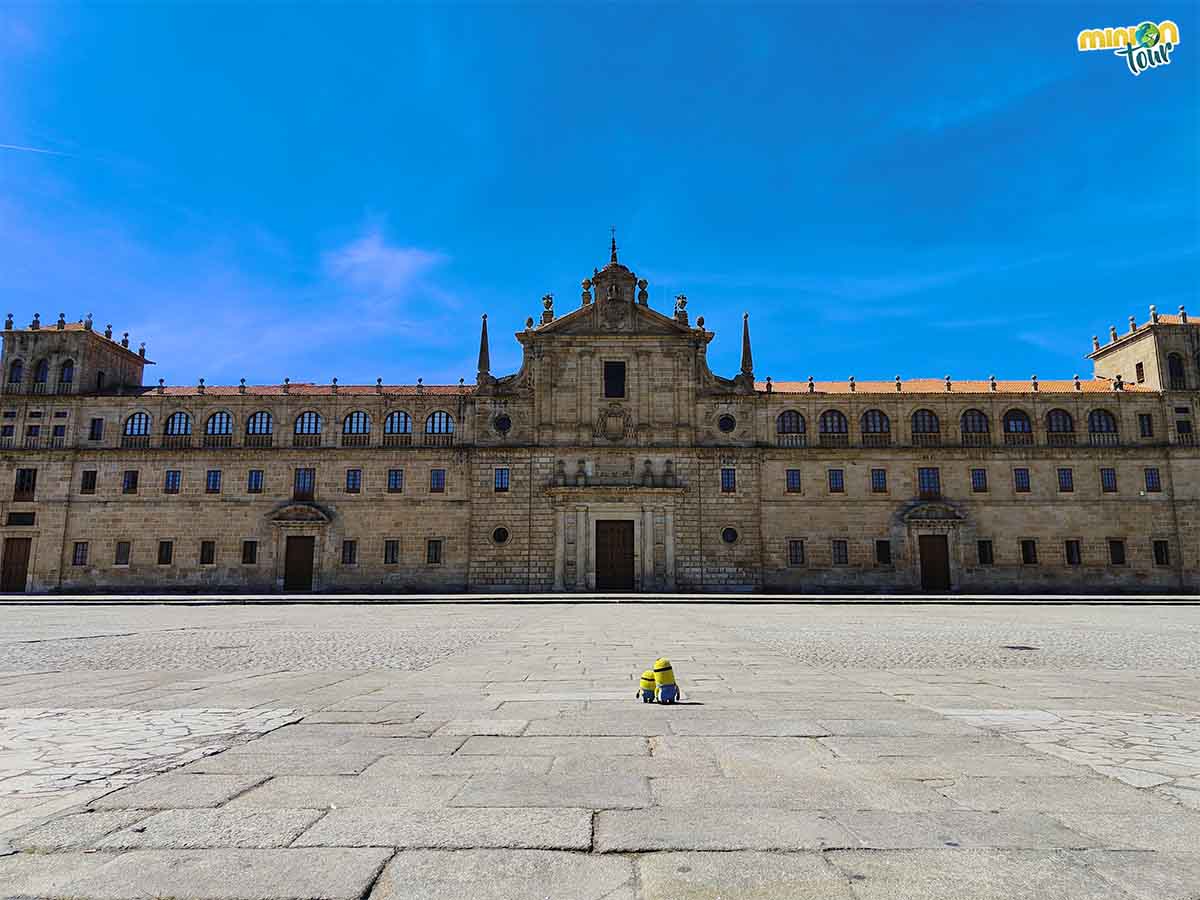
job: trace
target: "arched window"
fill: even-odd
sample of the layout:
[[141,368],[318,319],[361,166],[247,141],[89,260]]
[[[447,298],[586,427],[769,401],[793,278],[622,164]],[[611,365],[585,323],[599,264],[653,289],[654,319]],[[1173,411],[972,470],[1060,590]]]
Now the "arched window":
[[912,416],[912,432],[915,434],[936,434],[940,432],[940,423],[938,417],[933,411],[926,409],[919,409]]
[[35,369],[34,382],[37,384],[46,384],[49,378],[49,365],[47,360],[43,359],[36,364]]
[[425,434],[452,434],[454,431],[454,421],[448,412],[441,411],[437,411],[430,414],[426,420],[425,429]]
[[888,416],[881,410],[873,409],[864,413],[861,420],[861,429],[864,434],[885,434],[890,432],[890,421]]
[[777,434],[801,434],[805,432],[805,421],[803,416],[798,412],[794,410],[786,410],[777,416]]
[[346,416],[343,423],[343,434],[352,435],[362,435],[369,434],[370,430],[370,419],[367,413],[363,411],[354,411]]
[[73,383],[74,373],[74,361],[69,359],[62,363],[60,371],[59,383],[65,385]]
[[1003,418],[1004,433],[1009,434],[1032,434],[1032,423],[1030,417],[1023,410],[1017,409],[1008,411]]
[[10,367],[9,380],[9,384],[19,384],[23,382],[24,372],[23,362],[19,359],[13,361]]
[[205,430],[206,435],[232,435],[232,415],[228,412],[220,411],[211,415],[207,420]]
[[123,434],[130,437],[137,436],[147,436],[150,434],[151,420],[149,414],[142,412],[131,414],[125,421]]
[[1169,386],[1171,390],[1185,390],[1187,386],[1183,357],[1177,353],[1170,353],[1167,358],[1168,368]]
[[1052,434],[1073,434],[1075,430],[1072,417],[1068,412],[1062,409],[1053,409],[1046,414],[1046,427],[1048,432]]
[[410,415],[406,412],[402,411],[394,411],[389,413],[385,420],[384,433],[389,435],[396,434],[411,434],[412,428],[412,423]]
[[1095,434],[1117,434],[1117,423],[1115,418],[1111,413],[1106,410],[1101,409],[1099,410],[1094,410],[1089,414],[1088,421],[1089,432]]
[[[192,420],[189,414],[183,411],[179,411],[172,414],[166,421],[163,432],[165,436],[186,436],[192,434]],[[126,434],[134,434],[137,432],[130,432],[127,427]]]
[[990,430],[990,423],[987,415],[982,411],[978,409],[968,409],[962,415],[960,423],[961,431],[965,434],[987,434]]
[[295,434],[300,435],[316,435],[322,433],[323,421],[319,413],[312,411],[308,411],[299,415],[295,422]]
[[259,411],[250,416],[247,420],[246,429],[246,435],[270,435],[273,431],[273,418],[270,412],[266,411]]
[[848,421],[844,414],[837,410],[827,410],[820,415],[819,420],[819,432],[822,434],[848,434]]

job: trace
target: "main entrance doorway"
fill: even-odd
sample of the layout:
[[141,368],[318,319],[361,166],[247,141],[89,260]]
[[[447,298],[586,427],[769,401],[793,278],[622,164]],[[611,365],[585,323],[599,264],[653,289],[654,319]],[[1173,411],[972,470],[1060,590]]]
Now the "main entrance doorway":
[[284,589],[288,591],[311,591],[313,587],[313,570],[314,538],[310,536],[287,536],[286,541],[285,558]]
[[595,552],[596,590],[632,591],[634,587],[634,522],[627,520],[597,520],[595,524],[596,545]]
[[945,591],[950,589],[950,577],[948,540],[945,535],[918,535],[922,588],[927,591]]
[[31,545],[31,538],[6,538],[4,542],[3,559],[0,565],[0,592],[25,592],[26,586]]

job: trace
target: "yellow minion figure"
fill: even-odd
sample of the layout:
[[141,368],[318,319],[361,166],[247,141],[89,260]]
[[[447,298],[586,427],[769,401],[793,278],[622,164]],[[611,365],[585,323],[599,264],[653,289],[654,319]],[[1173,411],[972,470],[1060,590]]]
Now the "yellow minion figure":
[[655,699],[656,685],[655,672],[651,669],[647,669],[642,673],[640,677],[638,694],[644,703],[653,703]]
[[657,690],[657,698],[659,703],[666,704],[671,704],[676,702],[680,694],[669,658],[657,658],[653,665],[653,675]]

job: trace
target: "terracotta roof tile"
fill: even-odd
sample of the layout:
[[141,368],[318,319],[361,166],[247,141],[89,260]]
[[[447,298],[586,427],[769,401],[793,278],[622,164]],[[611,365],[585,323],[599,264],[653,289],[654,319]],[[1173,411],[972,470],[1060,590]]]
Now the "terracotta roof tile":
[[[383,385],[381,389],[384,395],[435,396],[449,396],[468,395],[474,392],[474,387],[469,385]],[[333,385],[291,382],[288,387],[287,396],[334,396]],[[377,385],[344,385],[338,384],[336,396],[377,396]],[[245,396],[284,396],[283,385],[245,385]],[[206,385],[203,392],[207,396],[237,396],[242,392],[239,385]],[[190,396],[199,394],[198,386],[164,386],[163,394],[169,396]],[[153,394],[157,392],[157,387],[143,387],[143,394]]]
[[[982,394],[992,394],[990,380],[977,380],[951,381],[952,391],[946,392],[944,378],[902,379],[902,391],[897,393],[895,381],[857,381],[853,393],[866,394]],[[1108,379],[1080,379],[1080,391],[1076,392],[1074,380],[1038,380],[1038,393],[1115,393]],[[848,381],[814,381],[814,394],[852,394]],[[1033,393],[1031,381],[996,381],[996,394]],[[790,394],[808,394],[808,381],[798,382],[794,381],[776,382],[772,381],[773,393]],[[1125,384],[1124,389],[1130,392],[1154,392],[1142,386]],[[766,382],[756,382],[757,391],[766,391]]]

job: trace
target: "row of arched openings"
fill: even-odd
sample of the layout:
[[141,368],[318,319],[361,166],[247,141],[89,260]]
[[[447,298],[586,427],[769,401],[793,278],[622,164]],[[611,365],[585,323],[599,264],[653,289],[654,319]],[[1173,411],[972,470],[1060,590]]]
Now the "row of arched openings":
[[[49,361],[42,359],[35,364],[33,374],[33,382],[37,384],[48,384],[50,373]],[[25,377],[25,366],[23,360],[17,359],[10,364],[8,380],[10,384],[22,384]],[[58,384],[73,384],[75,364],[72,360],[68,359],[61,364],[58,371]]]
[[[294,433],[298,435],[316,435],[324,432],[324,420],[319,412],[305,411],[297,416],[294,422]],[[167,417],[163,431],[165,436],[184,436],[193,434],[193,418],[188,412],[178,411]],[[353,411],[343,419],[342,433],[348,435],[370,435],[372,423],[370,415],[363,411]],[[454,434],[454,418],[445,411],[435,411],[425,419],[425,434]],[[209,435],[229,435],[233,433],[233,417],[229,412],[219,411],[209,416],[205,423],[204,434]],[[269,411],[259,411],[248,417],[246,423],[246,435],[271,435],[274,429],[274,419]],[[384,419],[384,433],[390,435],[412,434],[412,418],[407,412],[393,411]],[[124,430],[125,436],[145,436],[151,434],[151,416],[144,412],[136,412],[126,419]]]
[[[942,430],[938,415],[930,409],[919,409],[911,415],[911,429],[913,434],[937,434]],[[960,420],[961,432],[971,434],[985,434],[991,431],[989,415],[978,409],[969,409],[963,413]],[[862,434],[890,434],[890,419],[886,413],[876,408],[863,413],[860,422]],[[848,434],[848,418],[839,410],[826,410],[819,415],[818,424],[820,434]],[[1010,434],[1028,434],[1033,432],[1032,422],[1028,414],[1017,408],[1006,413],[1002,419],[1003,432]],[[802,434],[806,432],[805,416],[794,410],[787,410],[779,414],[776,421],[778,434]],[[1054,409],[1045,414],[1046,430],[1052,433],[1074,433],[1076,427],[1070,413],[1062,409]],[[1116,419],[1108,410],[1098,409],[1088,414],[1088,431],[1094,433],[1115,433],[1117,429]]]

